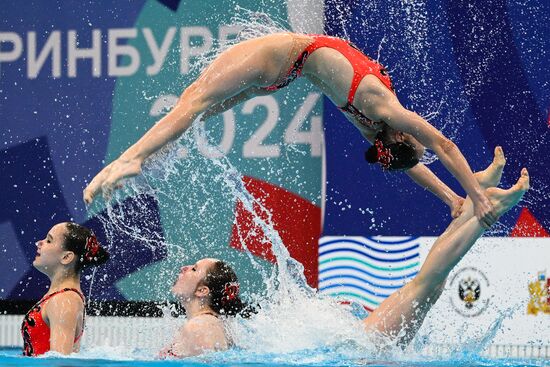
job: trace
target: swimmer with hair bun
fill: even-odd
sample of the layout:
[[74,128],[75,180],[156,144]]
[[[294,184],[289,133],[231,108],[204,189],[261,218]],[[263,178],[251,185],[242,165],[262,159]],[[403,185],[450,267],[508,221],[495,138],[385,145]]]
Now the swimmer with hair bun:
[[[474,208],[472,200],[467,196],[462,213],[450,223],[445,232],[438,237],[431,249],[419,272],[414,279],[385,299],[363,322],[367,332],[374,332],[396,340],[397,344],[403,347],[407,346],[417,333],[429,311],[439,298],[445,288],[448,276],[452,270],[469,251],[478,239],[486,231],[482,223],[474,214]],[[486,170],[476,173],[476,178],[494,207],[498,218],[518,204],[530,187],[530,179],[527,169],[523,167],[519,178],[513,186],[506,190],[498,188],[505,162],[504,155],[498,146],[495,152],[495,159]]]
[[[379,334],[394,340],[402,347],[407,346],[417,333],[429,311],[442,294],[451,271],[470,250],[477,240],[486,230],[481,221],[475,216],[473,201],[467,196],[462,212],[436,240],[416,277],[383,301],[370,315],[363,320],[363,326],[366,332]],[[227,350],[231,345],[231,338],[226,334],[225,319],[240,314],[245,317],[254,311],[242,302],[239,296],[240,290],[237,278],[233,270],[223,261],[209,258],[200,260],[192,266],[184,266],[172,288],[172,292],[179,300],[185,309],[188,321],[177,333],[172,343],[160,353],[160,357],[184,357],[197,355],[206,352]],[[519,203],[530,187],[530,179],[527,169],[523,168],[516,184],[506,190],[498,188],[506,161],[502,148],[496,147],[494,161],[483,171],[476,173],[475,177],[494,207],[498,219]]]
[[89,205],[99,193],[109,197],[114,190],[121,187],[121,180],[140,174],[144,160],[170,142],[181,136],[196,119],[206,120],[256,96],[271,94],[285,87],[301,75],[307,79],[329,98],[358,130],[363,137],[373,145],[367,154],[367,161],[379,164],[386,170],[403,170],[420,186],[429,190],[451,208],[452,217],[458,217],[464,200],[445,184],[427,167],[419,162],[425,148],[431,149],[450,173],[457,179],[473,203],[475,216],[480,220],[483,227],[487,228],[497,220],[495,209],[484,191],[480,188],[468,163],[457,146],[423,118],[401,104],[393,88],[393,84],[386,68],[375,60],[365,54],[355,45],[348,40],[322,35],[308,35],[288,32],[272,34],[237,43],[220,54],[182,94],[175,107],[134,144],[96,175],[83,192],[83,200]]
[[187,319],[185,324],[178,330],[171,344],[160,352],[160,358],[179,358],[197,355],[211,351],[222,351],[228,349],[233,343],[227,332],[225,322],[228,317],[234,317],[238,315],[246,318],[253,311],[251,307],[242,302],[240,295],[240,285],[233,269],[226,263],[218,259],[204,258],[191,265],[183,266],[171,290],[185,310]]
[[90,229],[76,223],[66,222],[54,225],[47,234],[45,238],[36,242],[37,250],[33,266],[48,277],[51,283],[48,291],[28,312],[24,318],[21,329],[24,343],[23,354],[27,356],[36,356],[52,351],[67,354],[79,351],[80,339],[84,331],[85,317],[85,299],[80,286],[81,271],[86,268],[104,264],[109,259],[109,254],[99,243],[95,235]]

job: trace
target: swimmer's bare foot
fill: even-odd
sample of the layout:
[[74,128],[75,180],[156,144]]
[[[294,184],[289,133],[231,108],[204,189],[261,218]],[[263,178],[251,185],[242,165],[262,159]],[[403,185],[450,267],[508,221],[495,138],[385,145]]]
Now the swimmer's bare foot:
[[496,214],[500,216],[506,212],[514,206],[521,200],[523,196],[530,188],[528,169],[523,168],[520,177],[514,186],[507,190],[492,187],[486,190],[487,195],[494,206]]
[[506,163],[506,159],[503,152],[502,147],[496,146],[494,152],[494,157],[493,161],[484,171],[476,172],[475,176],[481,187],[486,189],[490,187],[496,187],[500,182],[502,175],[503,169]]

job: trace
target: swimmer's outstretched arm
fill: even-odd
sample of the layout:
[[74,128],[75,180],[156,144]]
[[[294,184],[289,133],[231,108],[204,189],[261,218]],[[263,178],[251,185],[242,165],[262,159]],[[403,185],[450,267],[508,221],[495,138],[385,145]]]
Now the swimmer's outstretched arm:
[[120,186],[120,180],[140,174],[143,161],[164,146],[180,137],[187,130],[200,114],[216,106],[223,106],[225,101],[237,96],[235,103],[241,103],[247,95],[249,89],[267,84],[273,77],[272,63],[267,62],[270,53],[262,52],[265,48],[251,48],[247,41],[233,46],[218,56],[212,63],[182,94],[175,107],[117,159],[110,164],[94,177],[84,191],[83,196],[84,201],[89,204],[93,201],[94,197],[101,193],[109,197],[112,191]]
[[[422,164],[420,162],[412,168],[405,171],[410,178],[421,187],[428,190],[436,196],[447,205],[450,207],[452,218],[456,218],[461,212],[464,199],[458,195],[432,172],[429,168]],[[363,130],[360,130],[364,138],[374,145],[376,134],[372,132],[367,132]]]
[[452,218],[457,218],[461,213],[462,207],[464,199],[458,195],[435,175],[431,170],[422,163],[418,163],[417,165],[405,171],[409,177],[421,187],[430,191],[442,201],[450,208]]
[[379,92],[373,97],[373,116],[375,121],[382,120],[394,129],[410,134],[426,147],[434,151],[448,171],[458,180],[474,204],[474,210],[476,217],[480,219],[482,225],[487,228],[497,220],[493,206],[476,180],[468,162],[455,144],[429,123],[417,114],[404,108],[399,102],[396,97],[387,90],[380,88]]
[[120,180],[126,178],[135,176],[141,173],[143,161],[153,153],[165,145],[181,136],[189,127],[194,120],[199,115],[198,106],[191,101],[186,101],[186,103],[181,103],[182,98],[180,96],[180,102],[142,137],[133,145],[124,152],[119,158],[112,162],[96,175],[84,190],[83,197],[85,203],[90,204],[94,199],[97,194],[102,193],[107,197],[111,196],[112,191],[121,187]]
[[[372,313],[363,321],[367,331],[376,331],[389,336],[398,337],[400,344],[405,345],[412,339],[421,325],[427,313],[436,301],[442,292],[448,275],[453,268],[469,250],[485,230],[478,218],[473,215],[473,209],[471,201],[467,197],[463,213],[449,225],[448,229],[437,239],[420,270],[419,274],[410,282],[389,297]],[[500,216],[517,204],[529,188],[529,178],[527,170],[524,168],[518,181],[511,189],[504,190],[493,187],[485,190],[495,208],[496,214]]]

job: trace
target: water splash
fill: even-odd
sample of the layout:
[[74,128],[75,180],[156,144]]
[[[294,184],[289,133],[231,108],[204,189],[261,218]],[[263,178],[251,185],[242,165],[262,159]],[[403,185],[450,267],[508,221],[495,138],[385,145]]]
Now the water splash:
[[217,40],[213,40],[213,46],[211,50],[201,55],[197,56],[196,62],[191,65],[191,73],[198,73],[203,71],[223,52],[234,45],[244,41],[257,38],[271,34],[289,32],[287,21],[283,19],[278,19],[265,13],[259,11],[255,11],[236,5],[234,15],[231,19],[230,23],[232,27],[238,31],[236,37],[220,42]]
[[[171,204],[169,209],[181,213],[182,221],[187,228],[180,229],[166,239],[165,244],[179,262],[204,254],[206,249],[214,255],[223,253],[218,248],[218,240],[206,230],[197,230],[205,235],[201,238],[192,238],[186,233],[189,227],[197,228],[201,225],[194,222],[193,217],[223,203],[209,201],[213,192],[220,194],[230,208],[237,201],[253,216],[254,224],[262,230],[264,243],[270,246],[276,258],[275,266],[267,266],[248,252],[244,252],[253,271],[261,274],[262,288],[256,292],[247,294],[251,302],[260,304],[260,311],[249,320],[237,318],[230,323],[229,329],[240,350],[207,355],[205,360],[235,360],[241,362],[245,359],[254,360],[255,355],[262,359],[283,363],[324,363],[328,361],[359,360],[365,356],[375,358],[380,355],[380,346],[385,346],[385,357],[399,360],[402,351],[394,347],[394,342],[377,336],[367,335],[363,330],[362,324],[349,307],[345,307],[328,298],[321,298],[305,281],[302,264],[291,258],[279,234],[274,228],[272,215],[267,208],[246,189],[242,175],[231,163],[220,150],[210,147],[212,154],[201,155],[195,141],[190,137],[194,134],[208,136],[203,125],[195,123],[189,133],[163,150],[146,162],[143,176],[129,181],[125,189],[117,194],[112,202],[107,204],[108,219],[103,223],[108,234],[121,231],[133,238],[143,241],[154,249],[158,240],[153,233],[145,233],[134,226],[128,225],[127,214],[114,205],[125,197],[143,193],[152,194]],[[260,13],[248,13],[244,10],[245,17],[236,17],[235,24],[243,26],[235,42],[283,30],[277,22],[266,18]],[[484,336],[474,346],[488,345],[502,325],[504,316],[495,321]],[[232,43],[217,46],[215,51],[204,56],[193,66],[202,70],[221,52]],[[421,358],[425,346],[429,344],[429,336],[417,336],[411,346]],[[443,116],[446,103],[443,97],[428,118]],[[170,278],[174,261],[167,261],[161,273],[163,277]],[[174,190],[172,186],[175,181],[192,188],[187,190]],[[246,250],[247,239],[243,233],[237,232],[242,247]],[[466,359],[473,362],[482,350],[466,355]],[[470,341],[458,346],[457,351],[469,350]],[[412,95],[419,102],[430,95]],[[207,167],[205,172],[198,171],[195,167]],[[410,1],[404,4],[413,8],[415,3]],[[179,196],[180,192],[192,193],[185,197]],[[421,43],[419,49],[427,46]]]
[[[208,158],[199,153],[195,142],[187,135],[148,161],[145,167],[143,176],[129,181],[125,193],[150,192],[160,196],[167,195],[173,199],[173,193],[162,188],[162,183],[173,182],[186,178],[196,189],[207,193],[211,191],[213,183],[220,188],[229,202],[240,201],[264,234],[264,242],[270,246],[276,258],[276,265],[266,270],[257,258],[245,252],[253,269],[261,274],[264,287],[261,291],[248,295],[250,302],[260,305],[259,313],[246,320],[237,318],[229,322],[228,330],[240,350],[206,355],[201,361],[221,360],[252,361],[256,358],[274,360],[284,363],[326,363],[332,361],[357,361],[365,358],[391,360],[434,360],[434,354],[426,352],[431,342],[428,333],[419,334],[412,342],[404,357],[401,349],[396,347],[394,341],[378,336],[369,335],[365,333],[360,319],[354,316],[353,308],[340,305],[332,298],[322,298],[306,283],[301,264],[291,258],[278,232],[274,229],[272,215],[267,208],[246,189],[242,175],[232,164],[229,159],[222,155],[218,158]],[[450,352],[436,354],[436,358],[451,358],[463,361],[475,361],[501,328],[503,320],[511,315],[511,311],[507,311],[477,340],[463,340]],[[105,223],[114,230],[123,230],[130,234],[135,232],[135,228],[127,227],[123,219],[125,214],[119,211],[110,202],[109,222]],[[199,172],[182,171],[182,166],[192,169],[199,161],[209,162],[208,173],[214,177],[209,186],[202,182],[204,176]],[[186,147],[189,159],[176,159],[183,143]],[[182,207],[196,202],[193,193],[187,200],[179,203]],[[244,234],[238,233],[241,244],[246,250],[247,239]],[[186,257],[193,257],[194,246],[186,247]],[[170,245],[172,249],[184,250],[175,240]],[[125,195],[120,194],[114,199],[121,200]],[[149,357],[153,359],[154,351],[149,351]],[[197,123],[192,129],[202,129]],[[89,356],[95,356],[97,351],[91,351]],[[207,249],[215,252],[214,246]],[[214,203],[202,203],[209,206]]]

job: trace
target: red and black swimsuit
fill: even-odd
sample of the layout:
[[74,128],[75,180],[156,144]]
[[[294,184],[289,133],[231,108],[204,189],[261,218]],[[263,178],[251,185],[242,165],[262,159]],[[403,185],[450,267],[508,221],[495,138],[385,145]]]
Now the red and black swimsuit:
[[[23,351],[23,355],[28,356],[37,356],[45,353],[50,350],[50,328],[43,319],[41,313],[43,305],[52,297],[58,294],[69,291],[73,291],[77,293],[85,304],[85,299],[83,295],[79,290],[72,288],[65,288],[45,296],[39,301],[28,311],[23,320],[21,328],[21,331],[24,343]],[[84,326],[84,317],[83,322],[82,330],[79,335],[75,338],[74,342],[76,344],[83,334]]]
[[282,88],[286,86],[301,75],[303,67],[308,57],[316,50],[323,47],[331,48],[341,53],[352,65],[354,73],[348,96],[346,105],[337,107],[343,112],[351,114],[360,123],[368,127],[372,127],[374,123],[360,112],[353,104],[354,97],[361,80],[367,75],[374,75],[391,91],[395,94],[391,80],[384,66],[363,53],[351,42],[335,37],[320,35],[310,35],[314,40],[300,55],[287,74],[286,79],[282,83],[266,87],[265,90],[274,91]]

